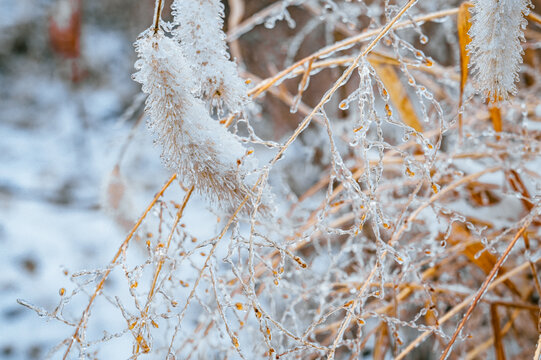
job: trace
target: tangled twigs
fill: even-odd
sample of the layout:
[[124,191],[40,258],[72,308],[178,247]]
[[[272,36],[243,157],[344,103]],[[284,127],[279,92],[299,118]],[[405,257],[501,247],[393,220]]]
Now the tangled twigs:
[[69,340],[67,344],[67,348],[63,356],[64,360],[68,357],[72,346],[75,341],[79,342],[80,341],[79,337],[81,330],[85,328],[92,305],[97,296],[103,288],[105,282],[120,256],[126,249],[129,242],[150,211],[172,182],[176,179],[177,175],[174,173],[162,188],[155,196],[136,223],[119,248],[97,286],[96,287],[91,297],[87,306],[83,312],[74,333]]
[[[335,52],[342,48],[346,48],[350,45],[364,41],[378,35],[387,33],[388,30],[405,28],[415,23],[420,23],[449,16],[454,15],[458,12],[458,8],[454,8],[436,12],[429,14],[416,17],[411,20],[407,20],[399,23],[393,22],[383,27],[367,31],[355,36],[350,37],[322,49],[298,61],[289,67],[283,70],[274,76],[265,80],[250,90],[249,94],[254,98],[256,98],[270,87],[296,69],[313,59],[317,59],[321,57]],[[376,41],[374,45],[378,42]]]
[[[177,213],[169,234],[165,246],[161,243],[158,244],[159,247],[164,247],[164,251],[160,257],[154,272],[153,278],[150,289],[147,296],[147,301],[139,319],[137,321],[139,324],[139,329],[137,332],[136,340],[142,338],[142,330],[147,324],[147,319],[149,316],[149,312],[152,301],[155,294],[159,276],[163,266],[167,258],[167,254],[169,250],[172,240],[180,220],[182,218],[184,210],[194,190],[193,184],[186,193],[183,201]],[[134,356],[136,357],[139,350],[139,346],[134,348]]]
[[[390,22],[380,31],[376,37],[367,47],[363,52],[361,52],[354,62],[344,73],[328,93],[329,94],[327,99],[324,98],[325,102],[320,102],[321,106],[326,102],[342,82],[353,70],[354,66],[356,67],[359,61],[371,51],[379,41],[393,26],[411,6],[413,6],[417,0],[410,0]],[[342,323],[339,329],[327,358],[329,359],[333,359],[336,348],[351,318],[351,313],[349,313]],[[355,308],[357,299],[356,298],[353,306]]]
[[488,287],[502,266],[511,251],[524,232],[531,222],[530,221],[523,225],[513,239],[509,244],[503,253],[500,258],[486,278],[484,282],[478,291],[472,303],[468,309],[462,320],[455,331],[451,339],[442,354],[440,360],[446,359],[453,345],[461,331],[464,326],[468,320],[471,314],[485,293]]
[[[494,288],[498,285],[515,276],[529,267],[529,262],[524,262],[510,271],[502,275],[489,284],[485,291],[489,291]],[[450,310],[444,315],[438,319],[438,323],[441,325],[446,322],[461,311],[463,309],[470,304],[471,304],[474,299],[474,295],[472,294],[465,299]],[[429,330],[428,330],[424,332],[407,346],[395,359],[398,360],[404,359],[407,355],[429,336],[434,332]]]

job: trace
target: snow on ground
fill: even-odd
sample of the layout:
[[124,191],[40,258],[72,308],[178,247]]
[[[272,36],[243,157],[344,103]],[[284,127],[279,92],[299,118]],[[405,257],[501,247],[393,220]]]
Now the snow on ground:
[[[123,240],[127,231],[100,207],[104,185],[135,119],[119,122],[122,114],[138,92],[138,87],[130,80],[134,55],[131,46],[132,41],[124,32],[83,24],[82,55],[79,66],[87,73],[81,82],[74,84],[69,80],[70,62],[53,55],[46,42],[46,1],[1,1],[0,6],[0,29],[2,29],[0,59],[0,272],[0,359],[42,359],[48,351],[69,335],[72,329],[58,322],[47,320],[17,303],[18,298],[50,311],[59,304],[61,287],[69,294],[74,285],[68,278],[74,272],[106,266]],[[130,176],[135,217],[169,176],[160,163],[158,152],[153,148],[150,136],[143,125],[139,127],[125,162],[125,176]],[[108,314],[95,311],[96,321],[107,319]],[[81,314],[66,313],[75,320]]]

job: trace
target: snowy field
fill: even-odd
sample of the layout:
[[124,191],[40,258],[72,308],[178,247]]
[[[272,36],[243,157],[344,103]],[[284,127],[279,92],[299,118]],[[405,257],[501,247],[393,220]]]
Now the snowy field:
[[[61,298],[59,292],[62,287],[69,293],[73,286],[66,274],[107,265],[125,236],[126,230],[111,215],[103,210],[102,201],[104,190],[123,143],[135,120],[132,116],[123,120],[121,116],[134,100],[139,88],[130,78],[133,71],[134,53],[126,24],[97,23],[97,14],[90,9],[82,27],[81,56],[77,61],[84,74],[82,80],[75,83],[70,80],[71,62],[51,50],[47,33],[48,21],[54,1],[2,0],[0,4],[0,261],[0,359],[41,359],[67,335],[67,328],[53,321],[47,321],[15,301],[22,299],[50,310],[57,306]],[[133,195],[133,216],[139,216],[142,209],[169,176],[160,164],[159,157],[145,128],[140,126],[128,152],[126,164],[128,171],[154,174],[136,179],[130,184]],[[105,320],[108,314],[95,314]]]

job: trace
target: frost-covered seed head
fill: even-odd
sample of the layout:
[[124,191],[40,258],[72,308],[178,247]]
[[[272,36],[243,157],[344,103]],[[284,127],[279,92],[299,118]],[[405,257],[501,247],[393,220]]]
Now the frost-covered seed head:
[[229,60],[223,29],[224,6],[219,0],[175,0],[172,6],[174,19],[174,23],[177,27],[173,32],[173,36],[180,42],[182,51],[191,64],[193,75],[198,83],[196,89],[200,95],[221,113],[223,106],[232,112],[241,112],[248,100],[247,95],[247,87],[244,81],[239,77],[236,64]]
[[473,71],[474,85],[478,91],[484,95],[491,102],[496,102],[500,100],[507,100],[510,94],[516,94],[517,89],[515,84],[519,79],[518,73],[519,65],[522,61],[523,50],[520,43],[524,38],[523,30],[527,22],[524,17],[529,11],[531,4],[530,0],[474,0],[472,10],[472,26],[469,32],[472,40],[469,46],[471,59],[470,64]]
[[251,187],[255,185],[254,180],[248,180],[250,174],[257,166],[256,160],[243,146],[236,137],[216,121],[211,118],[203,102],[193,96],[190,90],[194,84],[191,80],[189,68],[178,43],[161,32],[154,34],[148,29],[137,41],[135,45],[139,58],[136,64],[137,71],[134,75],[134,80],[142,84],[142,89],[148,96],[145,110],[149,117],[148,125],[157,137],[157,142],[162,146],[162,157],[167,165],[179,174],[182,181],[195,186],[198,191],[225,209],[235,209],[246,196],[252,197]]

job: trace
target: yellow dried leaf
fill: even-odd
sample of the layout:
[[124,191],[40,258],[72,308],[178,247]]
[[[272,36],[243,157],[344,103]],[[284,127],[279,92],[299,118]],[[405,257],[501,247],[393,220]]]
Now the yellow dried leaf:
[[389,94],[391,102],[398,111],[403,122],[417,131],[422,132],[423,128],[419,120],[418,119],[413,106],[406,91],[403,86],[393,66],[370,61],[372,65],[378,74]]
[[489,106],[489,111],[493,126],[494,130],[497,132],[501,132],[502,130],[502,123],[501,112],[499,106],[496,105],[498,104],[493,104]]
[[463,100],[463,96],[465,85],[467,81],[468,75],[469,53],[467,49],[468,44],[471,42],[471,38],[468,33],[471,26],[471,15],[469,10],[472,6],[470,2],[465,2],[459,7],[459,11],[457,17],[457,27],[460,50],[461,78],[460,87],[459,110],[458,120],[459,124],[459,134],[462,135],[462,115],[461,111]]

